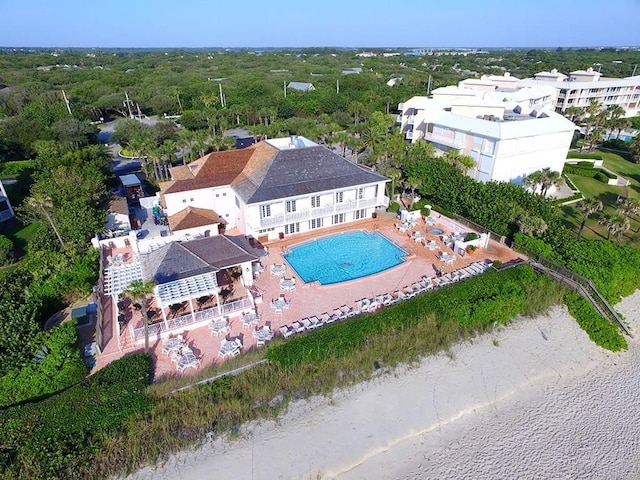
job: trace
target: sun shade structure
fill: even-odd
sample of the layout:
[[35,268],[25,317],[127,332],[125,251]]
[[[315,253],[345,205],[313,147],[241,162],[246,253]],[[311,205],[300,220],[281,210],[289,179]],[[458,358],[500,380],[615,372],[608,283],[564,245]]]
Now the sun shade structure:
[[138,280],[143,281],[143,276],[141,264],[137,262],[136,263],[124,264],[116,266],[111,266],[106,269],[105,280],[104,282],[105,294],[116,296],[126,290],[132,282]]
[[154,292],[159,307],[163,307],[191,299],[218,293],[218,288],[215,271],[200,275],[181,279],[162,284],[155,287]]

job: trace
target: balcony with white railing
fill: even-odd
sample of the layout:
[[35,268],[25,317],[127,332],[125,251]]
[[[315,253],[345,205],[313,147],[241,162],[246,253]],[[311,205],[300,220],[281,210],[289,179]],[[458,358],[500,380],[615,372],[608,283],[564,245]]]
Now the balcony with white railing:
[[409,115],[407,118],[407,123],[411,125],[413,125],[415,122],[416,115]]
[[283,215],[277,215],[277,216],[261,218],[260,223],[260,228],[268,228],[277,226],[281,225],[285,223],[285,216]]
[[396,114],[396,123],[402,123],[403,117],[403,115],[402,114],[398,114],[397,116]]
[[317,218],[324,217],[330,215],[334,213],[334,206],[332,205],[325,205],[325,206],[313,209],[311,212],[312,218]]
[[409,140],[412,140],[414,136],[414,132],[411,130],[406,132],[405,138]]
[[308,220],[311,216],[310,210],[300,210],[302,211],[290,212],[286,213],[285,216],[284,223],[288,223],[301,221]]
[[[149,338],[158,339],[169,336],[171,333],[175,333],[202,327],[207,325],[210,321],[245,311],[254,308],[253,303],[247,296],[246,297],[221,305],[221,314],[217,306],[173,318],[148,326]],[[143,343],[145,336],[145,331],[144,327],[134,328],[130,325],[130,334],[134,344]]]

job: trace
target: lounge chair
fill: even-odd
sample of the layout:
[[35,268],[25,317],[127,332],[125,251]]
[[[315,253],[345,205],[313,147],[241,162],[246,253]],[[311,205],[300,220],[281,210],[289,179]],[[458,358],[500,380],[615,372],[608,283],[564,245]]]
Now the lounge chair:
[[305,328],[305,326],[301,324],[302,323],[296,321],[292,323],[292,327],[295,332],[296,333],[300,333],[304,332]]
[[282,335],[285,339],[292,335],[295,332],[294,329],[289,327],[285,325],[286,326],[282,326],[279,330]]

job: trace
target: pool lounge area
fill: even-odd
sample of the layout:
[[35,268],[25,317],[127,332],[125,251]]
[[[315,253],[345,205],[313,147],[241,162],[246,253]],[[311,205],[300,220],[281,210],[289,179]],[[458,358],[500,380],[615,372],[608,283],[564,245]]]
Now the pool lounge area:
[[[319,238],[317,231],[268,243],[268,254],[261,258],[262,271],[256,274],[254,291],[260,294],[256,299],[255,308],[259,323],[248,327],[237,317],[229,317],[228,331],[214,336],[207,326],[179,333],[184,333],[184,342],[195,354],[199,361],[199,367],[186,370],[187,374],[227,360],[219,355],[223,342],[242,338],[242,353],[261,347],[253,332],[266,327],[277,335],[291,335],[296,324],[301,325],[302,320],[317,318],[322,325],[343,314],[344,306],[352,312],[357,310],[357,302],[363,299],[374,299],[380,297],[382,303],[387,305],[398,291],[409,293],[408,287],[419,290],[425,276],[433,278],[440,274],[446,280],[448,276],[477,262],[498,259],[504,263],[520,256],[507,247],[492,241],[489,250],[476,252],[463,258],[458,256],[451,264],[442,261],[441,252],[447,248],[441,238],[427,231],[432,228],[441,228],[446,234],[458,228],[449,219],[443,218],[434,225],[427,226],[423,220],[413,229],[427,234],[425,239],[436,243],[438,248],[431,250],[424,243],[416,242],[412,237],[412,232],[399,232],[394,225],[395,218],[366,219],[354,225],[339,225],[324,230]],[[298,246],[316,241],[321,238],[349,234],[355,232],[382,237],[399,249],[400,263],[381,271],[347,281],[322,285],[317,280],[307,284],[288,261],[287,256]],[[154,360],[156,379],[176,375],[176,366],[167,355],[162,353],[162,341],[153,340],[151,344],[151,353]],[[97,360],[98,369],[114,359],[135,350],[141,350],[140,346],[132,347],[123,336],[122,350],[113,337]],[[282,309],[271,308],[271,303],[282,297],[289,307]],[[282,289],[283,279],[290,279],[296,285],[296,289],[288,290]],[[284,265],[284,271],[279,275],[271,275],[271,266]]]

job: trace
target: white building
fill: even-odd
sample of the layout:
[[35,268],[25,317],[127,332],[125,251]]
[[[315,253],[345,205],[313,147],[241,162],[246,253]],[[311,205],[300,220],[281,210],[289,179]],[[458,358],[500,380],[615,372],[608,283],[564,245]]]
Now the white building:
[[160,185],[161,200],[169,218],[190,207],[213,211],[227,228],[237,228],[245,235],[265,241],[371,217],[377,206],[387,206],[389,201],[385,194],[385,184],[389,179],[363,166],[356,164],[303,137],[292,136],[264,141],[244,149],[211,153],[185,166],[174,167],[170,171],[173,180]]
[[8,197],[5,190],[4,186],[0,180],[0,222],[3,222],[12,218],[15,216],[14,212]]
[[614,105],[618,105],[625,109],[625,117],[632,117],[640,114],[640,75],[623,78],[605,78],[591,67],[586,70],[579,70],[571,72],[568,76],[561,73],[554,69],[549,72],[539,72],[531,79],[524,79],[519,81],[518,85],[531,87],[540,86],[554,87],[558,92],[558,98],[554,107],[556,112],[563,112],[569,107],[587,107],[594,101],[599,101],[605,108]]
[[529,174],[543,168],[549,168],[554,171],[561,171],[576,128],[574,124],[552,110],[554,95],[553,89],[546,87],[512,89],[496,86],[490,79],[484,78],[480,80],[464,80],[458,85],[434,89],[432,98],[417,96],[398,106],[402,113],[397,119],[406,138],[412,142],[424,140],[433,144],[440,154],[454,149],[476,160],[476,167],[466,173],[480,181],[506,181],[519,183]]

